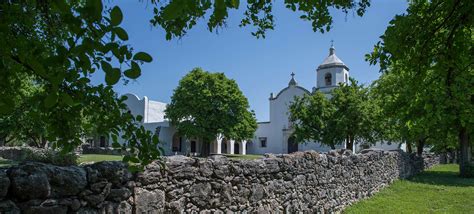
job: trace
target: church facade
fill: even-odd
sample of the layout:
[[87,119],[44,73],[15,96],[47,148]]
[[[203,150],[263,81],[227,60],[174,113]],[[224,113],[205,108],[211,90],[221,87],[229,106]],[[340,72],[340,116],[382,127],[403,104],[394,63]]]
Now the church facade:
[[[316,142],[310,141],[298,144],[291,135],[293,131],[291,122],[289,120],[289,107],[296,96],[299,97],[317,91],[324,93],[329,98],[330,92],[341,83],[347,83],[349,80],[349,68],[345,65],[343,61],[339,59],[335,53],[335,48],[331,46],[329,54],[323,62],[316,70],[316,86],[310,91],[298,85],[293,72],[288,85],[275,95],[271,93],[269,98],[270,114],[268,122],[259,122],[257,130],[251,144],[248,145],[248,151],[253,154],[276,153],[291,153],[297,151],[314,150],[324,152],[329,151],[331,148]],[[340,145],[335,148],[345,148],[345,145]]]
[[[349,79],[349,69],[342,60],[338,58],[335,52],[335,48],[331,47],[328,55],[321,65],[316,69],[316,86],[309,90],[298,85],[293,72],[287,87],[284,88],[275,95],[271,92],[269,100],[269,106],[270,110],[269,121],[258,123],[258,127],[253,138],[246,141],[235,141],[231,139],[225,139],[225,136],[218,136],[216,140],[211,143],[211,153],[222,154],[220,153],[235,154],[256,154],[273,153],[277,154],[288,153],[299,151],[312,150],[323,152],[329,151],[331,148],[316,142],[309,141],[302,143],[296,143],[292,135],[293,130],[291,122],[289,120],[289,106],[295,97],[319,91],[325,94],[329,99],[331,91],[341,83],[348,83]],[[133,115],[143,115],[142,125],[148,130],[159,136],[162,149],[163,147],[166,155],[180,154],[189,155],[196,155],[200,153],[200,145],[202,142],[200,139],[188,138],[179,135],[174,128],[164,117],[164,111],[166,107],[166,103],[150,100],[146,97],[140,98],[133,94],[124,94],[128,98],[125,102]],[[388,149],[397,149],[399,144],[378,143],[371,148]],[[362,146],[355,144],[353,151],[359,151]],[[335,148],[345,148],[345,145],[340,145]]]

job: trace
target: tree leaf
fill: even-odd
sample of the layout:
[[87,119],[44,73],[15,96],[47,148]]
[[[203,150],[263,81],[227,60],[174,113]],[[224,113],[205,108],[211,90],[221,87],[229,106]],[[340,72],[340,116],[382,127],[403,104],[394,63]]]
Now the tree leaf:
[[56,104],[58,100],[58,95],[55,93],[51,93],[45,98],[44,102],[44,106],[47,108],[52,108],[55,104],[56,106]]
[[140,60],[138,61],[148,62],[148,63],[152,61],[152,57],[148,54],[144,52],[139,52],[134,55],[133,60]]
[[132,61],[132,67],[124,72],[124,75],[128,77],[129,78],[134,79],[138,78],[141,74],[141,70],[138,64],[137,63]]
[[128,36],[127,32],[122,28],[121,27],[117,27],[115,28],[114,28],[113,32],[114,30],[114,32],[121,40],[126,41],[127,41],[129,37]]
[[238,9],[239,8],[240,0],[231,0],[231,3],[232,7]]
[[111,25],[116,26],[117,26],[121,23],[123,19],[123,15],[121,9],[117,6],[115,6],[111,11],[110,15],[111,17]]
[[71,106],[75,103],[74,102],[70,95],[66,93],[61,93],[61,101],[65,104]]
[[102,61],[100,62],[101,64],[102,70],[107,73],[108,72],[112,70],[113,69],[111,65],[107,62],[106,61]]
[[121,74],[120,69],[116,68],[113,68],[113,69],[107,72],[106,73],[105,82],[106,80],[107,85],[112,85],[116,84],[119,80],[121,76]]

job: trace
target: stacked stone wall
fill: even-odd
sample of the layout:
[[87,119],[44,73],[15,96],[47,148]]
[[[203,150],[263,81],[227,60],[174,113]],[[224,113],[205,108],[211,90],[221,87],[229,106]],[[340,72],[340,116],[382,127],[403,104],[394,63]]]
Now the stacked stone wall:
[[365,151],[361,154],[354,155],[347,151],[332,151],[326,154],[310,151],[284,155],[268,155],[264,158],[256,160],[230,160],[224,157],[216,156],[206,159],[175,156],[164,158],[164,167],[158,162],[151,163],[143,172],[131,174],[121,162],[104,162],[81,166],[62,167],[33,162],[25,163],[6,169],[0,169],[0,213],[189,213],[221,213],[236,212],[259,213],[294,213],[298,211],[305,213],[328,213],[338,211],[359,200],[370,196],[397,179],[410,177],[439,162],[438,156],[427,156],[423,158],[397,151]]

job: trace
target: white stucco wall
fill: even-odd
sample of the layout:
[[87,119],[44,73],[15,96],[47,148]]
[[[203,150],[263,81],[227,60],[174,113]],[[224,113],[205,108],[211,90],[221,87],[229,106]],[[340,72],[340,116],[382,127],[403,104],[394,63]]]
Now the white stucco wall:
[[135,116],[140,115],[144,118],[145,118],[145,99],[140,99],[137,95],[128,93],[128,94],[123,95],[128,98],[124,102],[127,106],[132,114]]
[[165,121],[165,117],[164,119],[165,113],[164,113],[167,104],[165,103],[160,102],[156,101],[148,100],[148,105],[146,123],[150,123],[161,122]]

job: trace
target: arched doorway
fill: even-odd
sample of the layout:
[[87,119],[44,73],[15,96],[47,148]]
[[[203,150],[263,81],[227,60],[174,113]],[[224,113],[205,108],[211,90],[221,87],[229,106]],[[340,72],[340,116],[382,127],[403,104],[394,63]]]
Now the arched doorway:
[[291,136],[293,137],[289,137],[288,140],[288,154],[291,153],[298,151],[298,144],[295,139],[295,137]]
[[221,143],[221,154],[223,154],[227,153],[227,140],[223,139]]
[[173,135],[172,148],[172,152],[182,152],[182,137],[180,136],[176,133]]
[[191,149],[190,147],[191,152],[190,150],[191,153],[196,153],[197,152],[196,145],[197,147],[196,143],[197,145],[196,141],[192,140],[194,141],[191,141],[190,145]]
[[236,142],[234,144],[234,154],[240,154],[240,149],[239,144],[240,143]]

